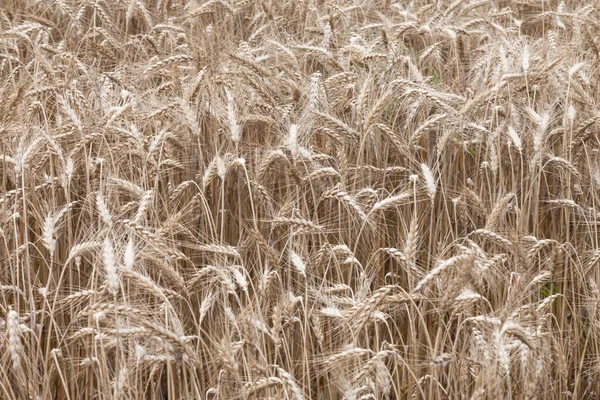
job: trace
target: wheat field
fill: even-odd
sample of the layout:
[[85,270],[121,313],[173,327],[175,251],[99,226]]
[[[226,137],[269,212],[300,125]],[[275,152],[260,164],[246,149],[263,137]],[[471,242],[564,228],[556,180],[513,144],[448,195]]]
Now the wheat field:
[[600,135],[600,14],[597,1],[497,0],[0,0],[0,399],[245,399],[333,400],[428,399],[600,399]]

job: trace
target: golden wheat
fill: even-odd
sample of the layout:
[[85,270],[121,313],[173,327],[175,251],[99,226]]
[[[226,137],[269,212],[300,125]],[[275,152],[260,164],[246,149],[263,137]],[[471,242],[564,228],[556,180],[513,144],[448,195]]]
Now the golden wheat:
[[0,398],[205,399],[592,399],[600,397],[600,243],[598,239],[600,168],[598,93],[600,58],[600,13],[595,3],[570,0],[516,1],[134,0],[0,0],[0,327],[1,331]]

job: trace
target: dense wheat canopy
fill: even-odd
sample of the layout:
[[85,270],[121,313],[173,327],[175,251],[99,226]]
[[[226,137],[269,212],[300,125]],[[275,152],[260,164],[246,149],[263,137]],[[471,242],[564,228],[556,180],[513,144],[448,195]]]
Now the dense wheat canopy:
[[0,399],[351,399],[592,399],[600,397],[600,147],[599,134],[600,14],[594,1],[414,0],[0,0]]

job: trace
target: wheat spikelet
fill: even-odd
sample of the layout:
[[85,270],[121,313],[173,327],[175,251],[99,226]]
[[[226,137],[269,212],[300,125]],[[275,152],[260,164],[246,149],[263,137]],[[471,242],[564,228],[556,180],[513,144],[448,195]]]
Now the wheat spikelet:
[[565,207],[574,209],[578,209],[579,207],[576,202],[571,199],[554,199],[545,201],[548,204],[553,205],[559,207]]
[[383,286],[374,293],[371,297],[359,304],[354,307],[349,317],[354,320],[355,326],[360,330],[368,321],[372,316],[379,304],[385,301],[386,297],[391,294],[394,288],[393,286]]
[[373,370],[375,365],[388,356],[395,355],[395,352],[392,350],[382,350],[373,355],[373,357],[363,366],[358,374],[354,378],[354,382],[358,382],[362,381],[365,377],[367,375]]
[[538,240],[530,249],[527,253],[526,258],[531,259],[536,256],[543,247],[553,244],[557,243],[553,240],[544,239],[542,240]]
[[245,389],[249,395],[259,391],[267,389],[272,386],[283,386],[283,383],[281,379],[277,377],[268,377],[266,378],[261,378],[255,381],[251,382],[247,382],[244,386]]
[[282,368],[276,365],[276,369],[282,380],[287,391],[291,392],[291,394],[295,400],[304,400],[304,395],[298,386],[293,376],[288,372]]
[[409,140],[410,144],[417,144],[425,133],[429,131],[432,127],[434,125],[442,121],[447,118],[447,114],[440,114],[430,118],[422,124],[414,131]]
[[63,302],[68,303],[78,300],[87,298],[97,294],[99,293],[95,290],[84,290],[72,294],[66,297],[62,300]]
[[461,262],[470,255],[457,255],[459,256],[454,256],[449,259],[445,260],[441,262],[433,269],[421,280],[415,286],[412,291],[414,293],[421,291],[426,285],[445,271],[449,268],[456,265]]
[[343,351],[328,357],[325,363],[330,366],[334,366],[336,364],[343,363],[348,359],[357,358],[368,355],[373,355],[373,350],[355,347]]
[[491,211],[488,217],[486,224],[485,229],[489,230],[493,230],[498,223],[500,218],[505,214],[512,202],[516,200],[516,195],[513,193],[509,193],[503,197],[499,200]]
[[109,291],[116,297],[118,293],[120,285],[116,262],[116,260],[112,243],[110,239],[106,238],[103,245],[103,259],[106,277],[106,284]]
[[407,199],[411,197],[411,192],[404,192],[406,193],[401,193],[397,195],[391,196],[374,204],[369,214],[375,213],[379,211],[384,211],[390,208],[397,207],[405,203]]
[[419,226],[418,221],[416,216],[413,216],[406,238],[404,246],[404,253],[408,262],[410,263],[412,268],[414,263],[416,263],[417,250],[419,238]]
[[340,175],[335,169],[330,167],[325,167],[327,168],[321,168],[317,170],[313,171],[307,176],[303,180],[309,181],[326,177],[340,177]]
[[400,250],[395,248],[381,248],[380,251],[383,251],[390,255],[395,259],[400,261],[401,262],[406,262],[408,261],[408,257]]
[[506,322],[502,328],[502,333],[512,335],[519,339],[523,343],[531,349],[535,348],[534,347],[528,335],[522,327],[514,323],[510,322]]
[[432,172],[429,167],[425,164],[421,164],[421,168],[426,185],[427,192],[432,201],[434,200],[437,188],[437,185],[434,177]]
[[138,197],[143,197],[146,192],[140,187],[134,183],[126,180],[115,177],[110,177],[108,180],[109,183],[116,186],[137,196]]
[[340,190],[334,189],[326,192],[322,194],[322,199],[329,199],[331,198],[336,199],[346,205],[350,209],[355,211],[363,221],[367,221],[367,216],[356,202],[354,198],[347,193]]
[[18,313],[14,310],[10,309],[7,315],[6,324],[6,332],[8,344],[8,349],[12,362],[12,367],[15,374],[17,374],[20,370],[21,360],[23,348],[21,340],[21,330]]
[[75,258],[80,256],[88,252],[92,251],[101,246],[102,243],[90,241],[92,242],[83,242],[71,247],[68,257],[65,261],[65,265],[69,264],[71,261],[75,260]]
[[304,261],[301,256],[297,253],[293,251],[290,251],[290,262],[293,267],[303,276],[306,277],[306,271],[307,267]]
[[307,229],[315,231],[321,231],[323,228],[320,226],[313,223],[312,221],[300,218],[280,217],[276,217],[278,218],[273,219],[273,223],[283,225],[290,225],[302,229]]
[[109,226],[112,226],[112,217],[107,205],[101,193],[102,192],[98,192],[96,199],[96,205],[98,209],[100,215],[105,224]]
[[498,244],[502,246],[510,247],[512,246],[512,242],[506,238],[492,231],[484,229],[479,229],[477,230],[472,232],[472,234],[475,234],[487,239],[494,243]]
[[316,110],[312,110],[313,113],[324,119],[340,130],[344,133],[348,135],[351,139],[355,139],[358,137],[358,133],[352,128],[348,125],[342,121],[328,114],[326,114]]
[[126,269],[122,269],[121,273],[124,278],[126,278],[136,285],[152,294],[161,299],[165,299],[165,292],[173,295],[180,296],[175,292],[167,290],[157,285],[152,279],[148,277],[138,273],[132,270]]
[[140,201],[138,209],[135,215],[133,220],[135,223],[139,223],[143,216],[149,204],[152,199],[153,194],[153,190],[148,190],[150,191],[145,192],[143,196]]
[[48,215],[45,220],[42,237],[42,242],[47,249],[50,253],[51,259],[56,247],[56,241],[53,236],[54,231],[55,227],[54,218],[52,215]]
[[173,64],[180,63],[193,60],[194,58],[190,56],[182,54],[174,55],[153,64],[148,67],[144,72],[145,75],[149,74],[157,70]]
[[569,161],[562,158],[561,157],[551,156],[548,160],[549,163],[554,163],[561,167],[565,170],[569,172],[577,178],[581,177],[580,173],[574,165],[570,162]]
[[175,259],[186,259],[185,255],[177,250],[170,247],[162,240],[162,238],[140,225],[135,223],[136,222],[126,219],[119,221],[120,225],[121,224],[142,237],[146,240],[158,250],[163,252],[169,256]]
[[234,98],[230,91],[226,89],[227,103],[227,118],[229,123],[231,138],[234,143],[239,143],[241,136],[241,128],[238,123],[234,104],[235,104]]

